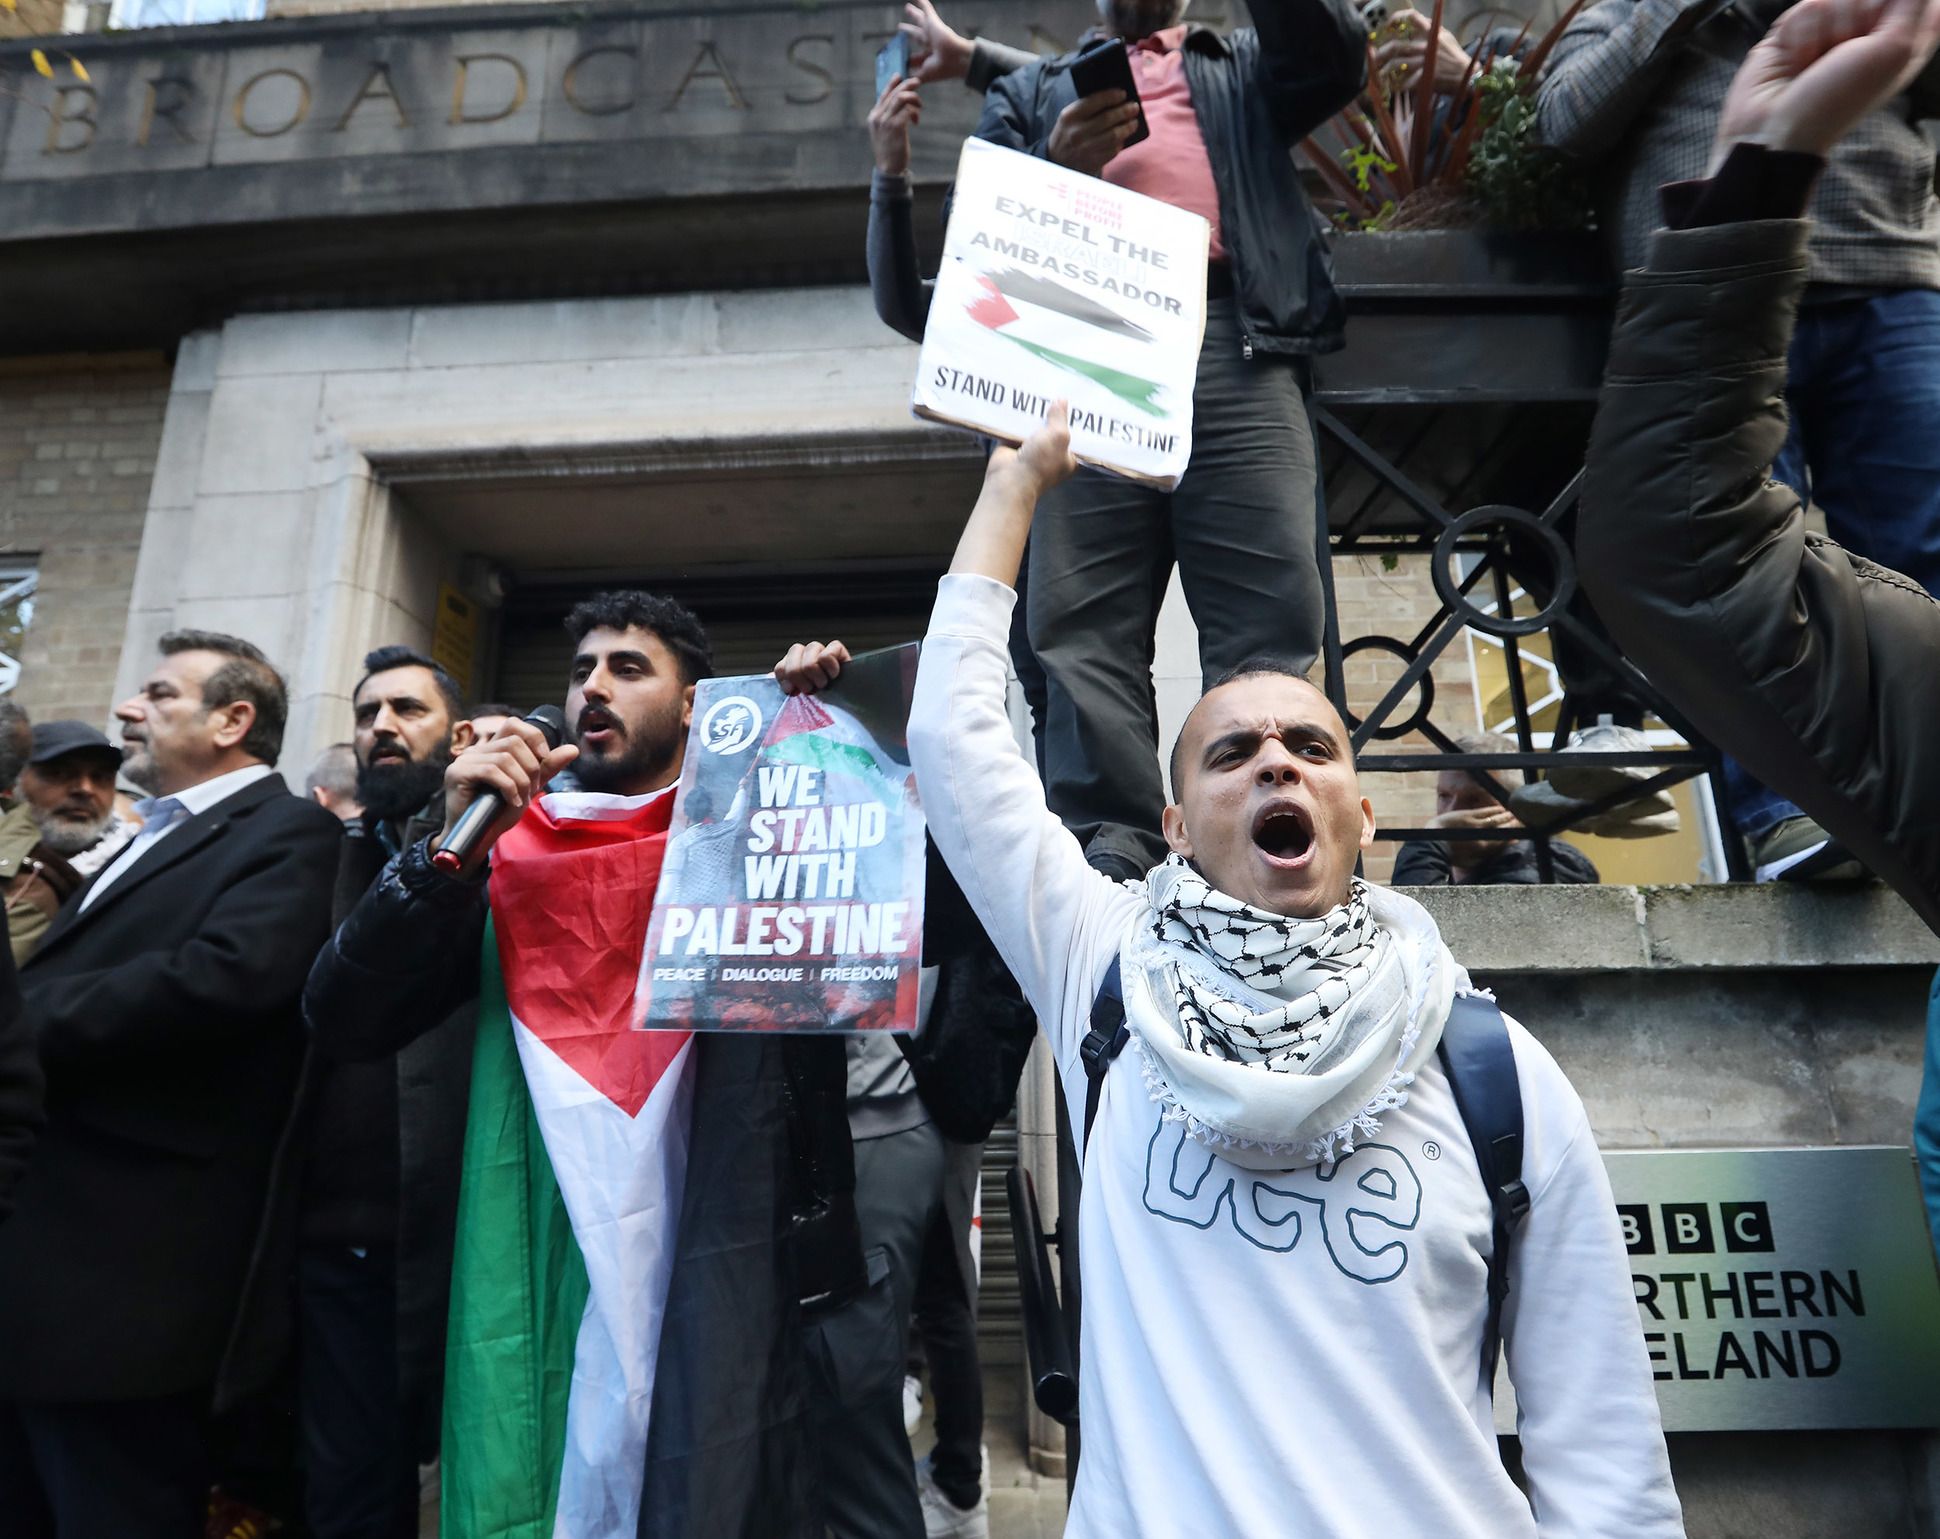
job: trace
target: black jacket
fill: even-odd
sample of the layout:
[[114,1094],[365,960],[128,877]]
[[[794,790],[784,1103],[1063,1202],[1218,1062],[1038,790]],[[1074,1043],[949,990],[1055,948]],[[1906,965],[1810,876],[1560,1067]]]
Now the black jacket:
[[29,1159],[42,1114],[43,1082],[32,1037],[22,1020],[20,993],[10,946],[0,945],[0,1222],[11,1212],[13,1191]]
[[[1449,843],[1438,840],[1410,840],[1398,851],[1390,880],[1392,886],[1457,886]],[[1507,845],[1481,866],[1474,869],[1462,885],[1512,885],[1541,883],[1542,877],[1533,840],[1519,840]],[[1555,883],[1561,884],[1596,884],[1601,878],[1589,856],[1570,844],[1559,840],[1550,842]]]
[[[801,1306],[834,1307],[864,1286],[846,1113],[846,1076],[842,1040],[704,1033],[698,1036],[688,1167],[655,1383],[639,1531],[643,1539],[820,1539],[821,1521]],[[486,905],[485,883],[454,880],[435,870],[421,842],[391,862],[318,957],[305,992],[304,1013],[319,1052],[347,1061],[396,1053],[477,993]]]
[[[132,1399],[202,1389],[218,1380],[262,1217],[271,1159],[290,1112],[302,1042],[298,1005],[303,979],[326,936],[340,825],[273,775],[252,783],[168,833],[83,912],[77,899],[64,909],[21,974],[24,1008],[47,1078],[47,1124],[12,1219],[0,1229],[0,1397],[61,1401]],[[229,1373],[258,1367],[230,1361]]]
[[[421,1463],[437,1455],[458,1186],[476,1019],[475,1002],[468,999],[393,1055],[350,1063],[307,1052],[296,1103],[276,1161],[271,1202],[238,1326],[239,1358],[273,1363],[290,1343],[296,1256],[301,1244],[365,1244],[382,1247],[395,1258],[397,1394]],[[332,929],[350,913],[389,860],[385,846],[367,819],[345,824],[331,905]],[[438,826],[423,814],[403,825],[410,841]],[[225,1410],[249,1383],[224,1383],[217,1403]],[[374,1165],[382,1165],[388,1192],[364,1190]],[[363,1164],[348,1177],[339,1166],[361,1160]],[[343,1211],[361,1195],[370,1207]],[[329,1125],[355,1120],[356,1128]],[[368,1105],[364,1092],[380,1092]]]
[[1658,232],[1647,269],[1628,275],[1589,452],[1577,534],[1579,571],[1597,610],[1625,651],[1716,746],[1807,812],[1940,930],[1940,719],[1933,674],[1940,647],[1940,604],[1917,584],[1807,530],[1798,497],[1767,473],[1787,433],[1783,396],[1795,309],[1808,277],[1806,220],[1773,219]]
[[[1202,27],[1191,27],[1184,43],[1186,77],[1217,187],[1222,236],[1233,270],[1245,345],[1252,352],[1310,355],[1338,350],[1343,345],[1344,307],[1333,287],[1331,261],[1317,215],[1306,197],[1290,153],[1311,131],[1351,101],[1366,81],[1366,29],[1346,0],[1257,0],[1250,8],[1255,25],[1224,38]],[[986,94],[976,137],[1044,159],[1059,113],[1077,98],[1068,73],[1075,53],[1030,65],[995,81]]]

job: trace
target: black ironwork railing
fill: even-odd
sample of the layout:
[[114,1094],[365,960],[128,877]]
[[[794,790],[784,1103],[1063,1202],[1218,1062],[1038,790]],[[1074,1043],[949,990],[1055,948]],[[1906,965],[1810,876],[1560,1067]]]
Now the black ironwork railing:
[[[1428,554],[1438,608],[1412,635],[1365,634],[1343,644],[1330,559],[1321,560],[1326,619],[1323,646],[1326,691],[1348,724],[1363,772],[1466,772],[1505,808],[1511,804],[1510,774],[1525,783],[1556,767],[1655,770],[1522,831],[1533,842],[1542,879],[1554,879],[1550,841],[1687,780],[1711,775],[1719,807],[1725,806],[1719,758],[1692,724],[1621,654],[1578,602],[1575,563],[1568,532],[1584,477],[1580,467],[1538,513],[1497,501],[1455,512],[1323,403],[1312,413],[1320,444],[1371,484],[1340,528],[1330,528],[1325,490],[1320,500],[1319,537],[1324,554]],[[1524,676],[1522,644],[1542,632],[1564,637],[1607,678],[1621,681],[1624,693],[1677,733],[1687,745],[1630,752],[1588,752],[1565,748],[1582,715],[1582,696],[1562,669],[1563,693],[1552,727],[1536,727]],[[1435,665],[1468,630],[1496,639],[1504,651],[1515,752],[1467,754],[1435,718]],[[1368,652],[1389,654],[1402,670],[1364,715],[1351,708],[1346,687],[1346,662]],[[1501,829],[1394,827],[1381,830],[1384,840],[1501,841]],[[1749,876],[1743,848],[1727,829],[1723,844],[1728,875],[1736,881]],[[1403,455],[1425,441],[1434,424],[1427,419],[1402,431]],[[1429,750],[1380,752],[1376,745],[1415,735],[1428,739]],[[1539,730],[1553,746],[1537,747]],[[1529,601],[1518,613],[1517,593]],[[1478,588],[1493,602],[1477,602]]]

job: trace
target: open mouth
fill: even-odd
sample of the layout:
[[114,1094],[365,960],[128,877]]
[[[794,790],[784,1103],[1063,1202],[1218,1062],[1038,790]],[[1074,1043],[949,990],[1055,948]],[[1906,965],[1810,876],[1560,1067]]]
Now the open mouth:
[[599,747],[616,741],[621,732],[618,720],[602,708],[589,707],[582,711],[578,724],[578,741],[583,746]]
[[1310,814],[1303,808],[1291,802],[1281,801],[1264,806],[1255,817],[1252,833],[1254,845],[1274,865],[1290,869],[1303,865],[1311,856],[1314,846]]
[[369,761],[373,765],[391,763],[409,763],[409,753],[401,747],[379,747],[372,750]]

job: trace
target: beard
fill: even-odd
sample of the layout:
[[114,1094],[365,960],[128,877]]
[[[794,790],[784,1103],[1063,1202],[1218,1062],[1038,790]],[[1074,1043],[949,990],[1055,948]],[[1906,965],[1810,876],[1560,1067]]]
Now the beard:
[[358,766],[357,795],[366,812],[380,821],[406,819],[423,810],[443,786],[445,773],[450,761],[449,737],[426,761],[386,759]]
[[606,720],[623,729],[619,747],[604,754],[590,753],[575,729],[574,740],[582,751],[568,768],[582,789],[600,793],[626,795],[639,794],[640,788],[663,778],[673,765],[682,747],[681,704],[678,700],[668,711],[654,718],[626,725],[607,712]]
[[70,857],[84,852],[98,842],[114,820],[114,811],[111,807],[99,816],[82,821],[62,818],[35,806],[32,816],[45,846],[62,857]]

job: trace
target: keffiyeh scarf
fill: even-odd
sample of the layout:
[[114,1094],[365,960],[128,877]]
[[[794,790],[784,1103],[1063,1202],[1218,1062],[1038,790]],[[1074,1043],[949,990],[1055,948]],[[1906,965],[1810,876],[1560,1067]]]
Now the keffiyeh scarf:
[[[1175,854],[1146,878],[1151,921],[1126,958],[1156,1013],[1171,1030],[1135,1030],[1151,1092],[1193,1136],[1236,1163],[1260,1169],[1293,1168],[1336,1158],[1379,1130],[1381,1114],[1403,1103],[1415,1073],[1438,1041],[1457,979],[1431,918],[1410,899],[1355,881],[1346,905],[1311,919],[1267,913],[1220,892]],[[1146,1013],[1129,1011],[1127,1017],[1142,1026]]]

